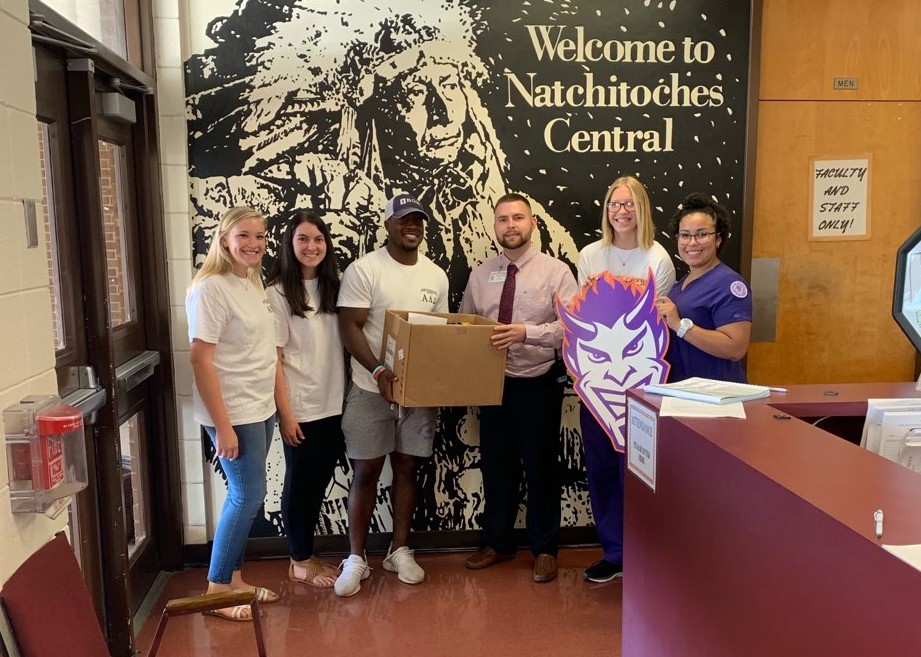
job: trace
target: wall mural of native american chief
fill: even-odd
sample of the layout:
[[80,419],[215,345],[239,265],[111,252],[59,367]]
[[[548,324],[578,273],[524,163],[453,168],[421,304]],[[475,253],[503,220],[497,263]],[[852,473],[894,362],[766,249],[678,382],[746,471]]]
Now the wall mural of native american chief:
[[[707,191],[739,216],[742,210],[747,116],[750,7],[749,0],[508,2],[472,0],[196,0],[184,18],[188,47],[184,61],[193,261],[200,265],[219,217],[231,205],[250,205],[262,211],[271,222],[265,264],[273,260],[280,227],[293,210],[310,209],[323,215],[341,268],[384,244],[383,209],[389,196],[406,191],[423,201],[431,217],[422,251],[448,273],[452,309],[456,309],[471,269],[497,253],[493,230],[493,202],[508,191],[527,194],[538,222],[537,247],[573,266],[581,249],[597,239],[603,193],[611,181],[624,174],[636,175],[649,190],[658,239],[674,257],[674,242],[662,232],[667,217],[689,189]],[[423,468],[414,531],[477,530],[483,508],[477,409],[445,408],[441,412],[434,456]],[[560,432],[562,526],[581,528],[592,524],[579,421],[579,398],[567,389]],[[267,462],[268,494],[252,535],[270,537],[284,534],[279,506],[285,463],[276,439]],[[345,535],[350,466],[343,461],[326,496],[318,533]],[[389,468],[384,471],[371,531],[388,532],[391,527]],[[720,257],[737,266],[740,240],[733,239]],[[221,482],[213,478],[212,516],[218,513]]]
[[575,381],[574,388],[580,398],[606,432],[617,451],[624,452],[626,429],[626,389],[665,381],[669,368],[664,358],[669,342],[669,330],[655,309],[655,280],[651,269],[645,281],[630,277],[617,277],[607,272],[589,279],[569,307],[557,299],[558,315],[564,328],[563,359]]
[[[422,250],[449,275],[452,309],[457,307],[470,270],[497,252],[492,231],[493,202],[510,189],[506,157],[479,91],[490,79],[484,61],[475,53],[475,14],[469,5],[452,0],[419,3],[319,0],[310,3],[286,0],[280,5],[240,0],[231,15],[212,20],[206,31],[217,46],[187,61],[187,75],[192,203],[195,210],[193,233],[196,258],[201,259],[219,216],[228,205],[253,205],[268,216],[272,238],[290,210],[303,207],[321,212],[329,225],[341,268],[384,243],[383,212],[388,196],[407,191],[424,203],[432,218]],[[477,460],[478,424],[475,409],[442,408],[434,459],[422,469],[423,495],[415,520],[417,530],[474,529],[483,506]],[[561,435],[561,459],[565,469],[564,523],[576,526],[588,524],[589,516],[578,441],[575,395],[569,395]],[[536,200],[531,201],[540,226],[534,241],[542,251],[573,263],[579,251],[571,233]],[[264,518],[256,521],[255,536],[281,533],[279,498],[283,467],[279,449],[273,447],[268,464],[269,491]],[[349,471],[346,463],[337,469],[318,532],[344,534]],[[374,531],[389,531],[391,518],[383,489],[371,524]],[[274,239],[269,240],[267,262],[274,257]],[[382,486],[389,486],[389,467],[382,476]]]

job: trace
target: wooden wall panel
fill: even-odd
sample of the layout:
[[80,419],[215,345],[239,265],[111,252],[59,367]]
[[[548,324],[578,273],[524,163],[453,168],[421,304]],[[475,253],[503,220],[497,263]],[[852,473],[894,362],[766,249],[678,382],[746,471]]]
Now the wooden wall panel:
[[[761,100],[794,99],[827,100],[921,100],[921,4],[916,0],[763,0]],[[859,77],[857,91],[835,91],[832,87],[833,77]]]
[[[776,342],[751,344],[747,369],[752,383],[822,383],[912,380],[915,350],[891,317],[891,300],[896,249],[918,225],[921,214],[921,103],[806,102],[760,102],[753,243],[753,258],[780,258]],[[857,157],[870,154],[870,222],[872,238],[865,241],[807,242],[810,217],[810,157]]]

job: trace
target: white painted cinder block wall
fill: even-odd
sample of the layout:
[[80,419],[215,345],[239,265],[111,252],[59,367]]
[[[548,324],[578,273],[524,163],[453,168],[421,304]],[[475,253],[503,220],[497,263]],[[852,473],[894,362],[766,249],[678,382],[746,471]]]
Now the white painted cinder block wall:
[[[7,408],[29,394],[53,394],[57,392],[51,303],[45,251],[45,236],[39,222],[39,246],[26,249],[26,234],[22,200],[27,199],[41,200],[42,196],[36,113],[35,85],[27,0],[0,0],[0,61],[18,63],[0,66],[0,227],[0,370],[0,408]],[[4,432],[0,437],[0,582],[6,580],[27,557],[67,525],[66,512],[52,520],[40,514],[12,514],[9,499],[9,483]]]
[[205,544],[208,539],[208,512],[212,494],[202,455],[199,426],[192,416],[192,375],[189,359],[188,329],[184,304],[185,292],[193,273],[187,146],[187,135],[183,65],[188,53],[188,35],[183,32],[188,21],[183,19],[188,4],[179,0],[154,0],[154,16],[160,143],[166,233],[168,237],[168,268],[170,281],[171,323],[181,465],[183,540],[185,544]]

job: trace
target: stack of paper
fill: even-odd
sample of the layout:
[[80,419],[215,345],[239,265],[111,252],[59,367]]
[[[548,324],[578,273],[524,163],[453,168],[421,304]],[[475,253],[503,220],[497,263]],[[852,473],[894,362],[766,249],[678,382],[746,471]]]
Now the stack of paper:
[[861,446],[888,459],[921,473],[921,399],[909,398],[905,399],[868,399],[868,409],[862,437]]
[[662,384],[651,384],[644,387],[645,392],[715,404],[726,404],[768,397],[771,391],[769,387],[722,381],[698,377],[694,377],[679,382]]
[[667,397],[662,400],[659,413],[660,417],[688,417],[711,418],[735,418],[742,419],[746,418],[744,407],[741,402],[721,404],[714,404],[673,397]]
[[899,558],[916,569],[921,571],[921,545],[914,544],[904,545],[891,545],[883,544],[882,548]]

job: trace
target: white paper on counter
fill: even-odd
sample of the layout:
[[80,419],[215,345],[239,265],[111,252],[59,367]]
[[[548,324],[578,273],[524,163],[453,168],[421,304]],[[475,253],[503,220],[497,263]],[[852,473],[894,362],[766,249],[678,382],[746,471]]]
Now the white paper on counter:
[[724,404],[715,404],[688,400],[675,397],[663,397],[661,402],[659,415],[665,417],[698,417],[715,418],[724,417],[746,419],[743,403],[739,402]]
[[913,567],[917,570],[921,571],[921,545],[916,544],[906,545],[889,545],[883,544],[882,548],[894,555]]

